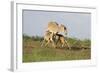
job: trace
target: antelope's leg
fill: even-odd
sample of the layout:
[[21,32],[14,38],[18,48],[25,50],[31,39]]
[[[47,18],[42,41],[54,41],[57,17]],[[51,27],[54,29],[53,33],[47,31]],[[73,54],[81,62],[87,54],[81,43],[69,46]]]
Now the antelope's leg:
[[52,41],[52,46],[56,47],[54,41],[54,33],[51,33],[50,38],[51,43]]
[[66,46],[65,45],[65,39],[61,38],[63,39],[62,42],[62,47]]
[[44,39],[41,45],[41,47],[44,45],[45,41]]
[[61,46],[64,47],[65,45],[63,42]]
[[55,49],[56,46],[54,42],[54,40],[50,41],[52,42],[52,47],[53,45]]
[[51,41],[53,41],[54,35],[54,33],[51,33],[50,38]]
[[45,45],[46,47],[50,42],[50,41],[49,39]]
[[55,41],[56,47],[59,42],[60,41],[60,37],[56,35],[54,39]]
[[65,41],[65,42],[67,45],[70,50],[71,48],[66,40]]

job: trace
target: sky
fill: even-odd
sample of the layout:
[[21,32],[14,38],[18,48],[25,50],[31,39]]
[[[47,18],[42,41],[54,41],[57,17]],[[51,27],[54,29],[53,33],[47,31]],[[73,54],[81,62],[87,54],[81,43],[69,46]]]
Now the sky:
[[43,36],[45,31],[46,31],[46,28],[48,24],[48,22],[53,21],[58,23],[59,25],[62,24],[66,26],[68,30],[68,35],[66,36],[80,39],[90,39],[91,37],[91,15],[90,13],[86,13],[72,12],[62,12],[58,11],[60,12],[52,11],[43,11],[27,10],[23,10],[22,19],[23,29],[22,27],[23,31],[23,34],[25,34],[29,36]]

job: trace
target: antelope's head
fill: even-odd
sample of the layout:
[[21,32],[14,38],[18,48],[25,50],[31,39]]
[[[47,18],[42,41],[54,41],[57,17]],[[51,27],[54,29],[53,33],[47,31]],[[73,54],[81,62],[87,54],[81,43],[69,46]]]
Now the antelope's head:
[[61,24],[59,27],[59,31],[62,32],[64,32],[67,36],[67,29],[65,25]]

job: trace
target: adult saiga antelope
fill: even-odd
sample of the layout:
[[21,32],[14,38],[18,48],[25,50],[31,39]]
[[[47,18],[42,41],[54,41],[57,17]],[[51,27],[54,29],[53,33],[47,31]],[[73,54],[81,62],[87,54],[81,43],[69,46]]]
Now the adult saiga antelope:
[[67,28],[63,25],[62,24],[60,25],[56,22],[49,22],[48,25],[47,29],[50,33],[51,31],[51,38],[50,39],[52,40],[55,34],[56,35],[58,33],[62,32],[67,33]]

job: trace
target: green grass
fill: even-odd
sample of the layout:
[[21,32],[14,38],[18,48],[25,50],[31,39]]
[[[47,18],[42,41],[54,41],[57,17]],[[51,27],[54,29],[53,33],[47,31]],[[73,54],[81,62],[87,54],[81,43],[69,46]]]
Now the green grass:
[[[50,45],[46,47],[41,47],[41,45],[40,47],[41,43],[40,41],[35,39],[35,40],[30,39],[32,38],[27,37],[27,40],[24,36],[23,43],[23,62],[33,62],[48,61],[55,61],[70,60],[79,60],[90,59],[91,57],[91,48],[87,49],[77,48],[78,47],[74,48],[70,48],[72,49],[70,51],[67,47],[61,48],[60,47],[56,48],[51,47],[51,45]],[[72,47],[73,44],[74,46],[78,46],[80,47],[82,45],[86,45],[84,46],[90,47],[90,41],[88,40],[82,40],[84,41],[79,40],[77,41],[77,39],[73,39],[69,38],[68,41]],[[73,42],[75,42],[76,40],[76,43]]]

